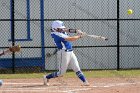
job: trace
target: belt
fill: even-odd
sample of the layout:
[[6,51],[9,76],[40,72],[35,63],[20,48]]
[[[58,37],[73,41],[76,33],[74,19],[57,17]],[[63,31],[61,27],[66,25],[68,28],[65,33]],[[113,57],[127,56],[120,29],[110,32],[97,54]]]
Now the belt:
[[64,51],[69,52],[73,51],[73,49],[67,49]]
[[[72,49],[66,49],[63,51],[68,52],[70,52],[74,50]],[[62,49],[57,49],[60,50],[64,50]]]

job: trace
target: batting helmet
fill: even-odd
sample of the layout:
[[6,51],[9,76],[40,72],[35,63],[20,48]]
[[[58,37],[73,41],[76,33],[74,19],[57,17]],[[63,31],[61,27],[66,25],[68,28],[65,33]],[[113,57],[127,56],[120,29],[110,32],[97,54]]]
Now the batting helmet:
[[61,29],[66,28],[64,25],[64,23],[62,21],[56,20],[57,21],[53,21],[52,24],[52,29],[63,28]]

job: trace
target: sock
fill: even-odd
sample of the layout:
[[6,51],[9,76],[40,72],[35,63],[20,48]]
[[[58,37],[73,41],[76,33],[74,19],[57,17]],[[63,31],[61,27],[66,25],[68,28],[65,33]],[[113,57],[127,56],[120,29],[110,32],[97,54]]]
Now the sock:
[[54,72],[46,76],[47,79],[49,79],[53,78],[58,77],[57,72]]
[[86,78],[85,77],[81,71],[77,71],[79,72],[76,72],[76,74],[80,79],[81,80],[84,82],[86,82]]

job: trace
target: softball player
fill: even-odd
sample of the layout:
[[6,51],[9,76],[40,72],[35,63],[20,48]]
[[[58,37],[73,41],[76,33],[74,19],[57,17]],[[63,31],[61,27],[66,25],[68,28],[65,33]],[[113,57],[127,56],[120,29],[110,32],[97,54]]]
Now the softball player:
[[[0,82],[0,88],[3,84],[3,81],[1,79]],[[0,55],[1,57],[4,53],[4,51],[0,51]]]
[[[53,22],[52,23],[52,30],[51,35],[54,40],[56,47],[57,45],[58,50],[57,55],[58,55],[58,59],[57,59],[59,63],[59,70],[58,72],[54,72],[48,75],[45,75],[44,78],[44,83],[45,85],[49,85],[49,79],[54,78],[60,76],[62,76],[65,72],[66,74],[66,71],[69,64],[79,78],[83,83],[83,85],[88,86],[86,85],[90,85],[89,84],[84,75],[80,69],[79,64],[77,60],[77,58],[73,52],[72,44],[71,41],[75,41],[79,39],[84,36],[84,33],[82,31],[74,29],[66,29],[66,28],[63,23],[62,21],[57,20]],[[68,36],[67,32],[74,33],[74,32],[79,34],[75,36]]]

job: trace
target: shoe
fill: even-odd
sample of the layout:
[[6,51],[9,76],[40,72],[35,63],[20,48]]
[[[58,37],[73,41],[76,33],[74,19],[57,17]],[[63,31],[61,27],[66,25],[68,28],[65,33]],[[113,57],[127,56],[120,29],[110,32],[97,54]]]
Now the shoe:
[[43,78],[44,84],[45,85],[49,86],[49,81],[46,77],[46,74]]
[[3,81],[1,79],[0,82],[0,88],[3,84]]
[[83,81],[83,86],[90,86],[90,83],[89,85],[88,81],[84,82]]

